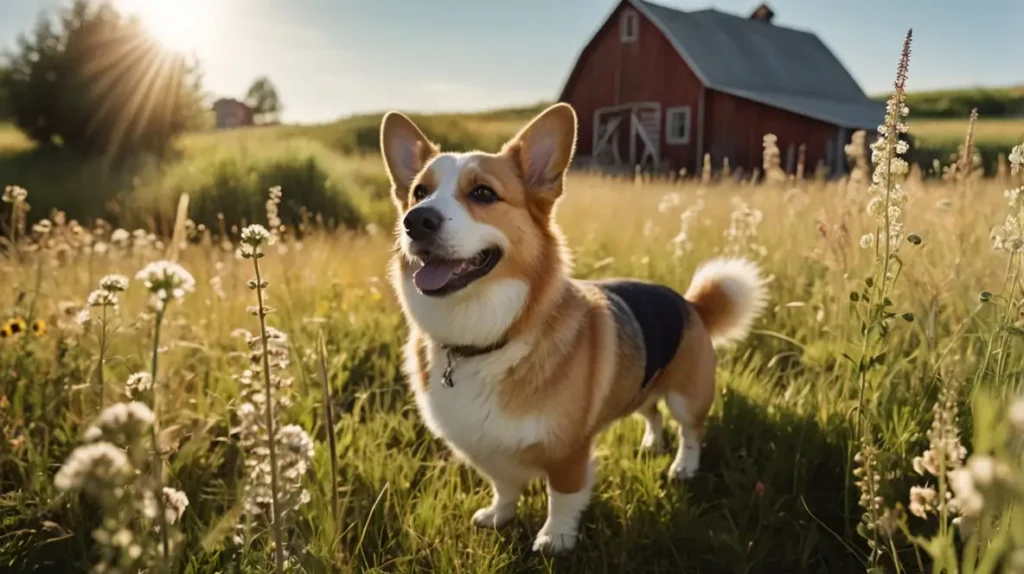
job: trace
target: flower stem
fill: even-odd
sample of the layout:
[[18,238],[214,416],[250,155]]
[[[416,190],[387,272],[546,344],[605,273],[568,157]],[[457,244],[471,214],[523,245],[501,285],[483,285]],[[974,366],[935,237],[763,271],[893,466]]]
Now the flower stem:
[[105,390],[104,367],[106,345],[107,317],[107,306],[103,305],[101,309],[100,338],[100,345],[99,360],[97,368],[97,373],[99,397],[99,410],[102,412],[105,406]]
[[329,446],[332,494],[332,507],[331,511],[332,521],[335,528],[339,523],[337,513],[339,508],[338,495],[338,487],[336,465],[337,458],[333,411],[331,407],[327,370],[325,342],[321,331],[318,335],[317,349],[319,357],[320,373],[322,384],[325,421]]
[[278,469],[276,451],[276,435],[274,423],[273,400],[273,389],[271,379],[269,359],[269,347],[265,320],[266,314],[263,297],[263,284],[258,262],[259,250],[252,257],[257,286],[256,290],[258,302],[258,312],[262,350],[262,367],[265,386],[265,398],[264,396],[268,446],[271,468],[271,495],[272,527],[274,539],[276,572],[280,574],[284,573],[284,558],[283,535],[281,529],[281,520],[279,504]]
[[[150,427],[153,452],[153,462],[154,494],[158,507],[158,522],[160,526],[162,553],[161,569],[166,572],[170,566],[169,561],[170,552],[169,545],[169,536],[165,504],[162,486],[162,458],[159,445],[159,388],[157,375],[158,369],[158,357],[161,328],[165,311],[163,307],[156,314],[155,321],[153,346],[151,362],[151,399],[154,416],[153,422]],[[166,301],[161,304],[166,305]]]

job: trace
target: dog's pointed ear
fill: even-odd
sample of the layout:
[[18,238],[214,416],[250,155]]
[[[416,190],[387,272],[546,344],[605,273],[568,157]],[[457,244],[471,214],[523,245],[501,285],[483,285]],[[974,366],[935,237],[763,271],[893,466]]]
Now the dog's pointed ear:
[[381,122],[380,135],[381,154],[392,185],[393,200],[404,209],[407,205],[410,188],[415,178],[431,158],[439,153],[438,149],[408,117],[401,113],[392,111],[385,114]]
[[572,107],[565,103],[558,103],[549,107],[537,116],[503,147],[502,152],[512,157],[519,167],[528,192],[551,204],[561,195],[563,179],[574,154],[577,131],[577,117]]

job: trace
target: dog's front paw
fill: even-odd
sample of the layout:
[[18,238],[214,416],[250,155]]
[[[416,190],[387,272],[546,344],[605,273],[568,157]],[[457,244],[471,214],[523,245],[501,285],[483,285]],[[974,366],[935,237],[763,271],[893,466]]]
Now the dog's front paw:
[[492,505],[488,507],[478,509],[473,515],[472,520],[474,525],[481,528],[489,528],[496,529],[505,525],[515,517],[515,508],[505,508]]
[[574,533],[562,533],[553,531],[546,526],[538,533],[533,545],[533,550],[548,555],[557,555],[566,553],[573,549],[576,543],[577,535]]

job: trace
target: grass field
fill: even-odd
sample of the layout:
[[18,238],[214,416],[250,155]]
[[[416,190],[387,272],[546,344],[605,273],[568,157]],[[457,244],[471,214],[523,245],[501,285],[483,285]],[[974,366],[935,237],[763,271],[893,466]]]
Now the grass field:
[[[975,136],[980,144],[990,148],[1008,149],[1014,145],[1018,145],[1024,136],[1024,118],[980,118],[976,125]],[[913,132],[923,146],[936,148],[962,145],[964,140],[965,124],[962,119],[920,119],[915,121]]]
[[[1024,497],[1020,449],[1024,404],[1014,402],[1021,392],[1022,204],[1010,189],[1024,180],[967,179],[956,182],[899,178],[903,192],[869,193],[868,183],[800,181],[762,186],[572,173],[557,218],[570,241],[576,277],[636,276],[684,290],[696,265],[715,255],[740,255],[756,260],[769,280],[770,305],[748,339],[720,353],[718,392],[705,437],[701,472],[683,485],[665,479],[671,455],[639,453],[642,421],[630,418],[613,426],[597,445],[598,481],[575,554],[552,559],[529,551],[547,509],[542,484],[531,486],[512,525],[497,532],[476,530],[468,519],[490,499],[486,483],[452,456],[423,426],[398,366],[406,327],[384,275],[393,247],[391,206],[379,157],[360,153],[380,118],[354,118],[345,126],[283,127],[189,135],[169,162],[142,161],[112,176],[102,165],[27,154],[16,132],[0,129],[0,176],[27,188],[32,218],[49,217],[44,225],[19,229],[24,206],[11,190],[0,208],[0,336],[0,568],[15,572],[81,572],[105,558],[123,561],[114,571],[138,571],[138,561],[161,555],[163,533],[174,548],[173,572],[273,572],[272,534],[260,510],[243,504],[267,479],[256,406],[265,406],[251,360],[268,356],[280,424],[291,438],[279,444],[281,489],[298,504],[282,522],[291,560],[305,572],[927,572],[1012,572],[1024,552],[1024,522],[1015,507]],[[427,134],[500,143],[536,109],[463,117],[423,118]],[[253,290],[254,261],[238,255],[242,225],[255,222],[284,232],[257,262],[266,290]],[[194,279],[194,286],[148,285],[135,274],[157,260],[176,260]],[[286,335],[263,336],[252,306],[274,307],[266,322]],[[100,213],[116,224],[91,221],[86,229],[50,209],[65,207],[77,218]],[[97,435],[127,448],[77,450]],[[157,426],[150,425],[147,406],[105,408],[131,399],[153,407]],[[114,281],[97,290],[108,273],[128,277],[127,291]],[[188,194],[188,221],[176,217],[181,194]],[[281,185],[281,203],[265,203],[272,185]],[[946,124],[925,121],[919,128],[938,135]],[[181,300],[152,308],[153,294]],[[156,373],[151,390],[134,373]],[[163,485],[179,493],[153,497]]]

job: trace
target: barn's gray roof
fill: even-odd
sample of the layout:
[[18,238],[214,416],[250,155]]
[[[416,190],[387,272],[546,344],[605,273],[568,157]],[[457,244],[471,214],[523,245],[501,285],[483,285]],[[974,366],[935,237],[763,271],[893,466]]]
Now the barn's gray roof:
[[666,37],[706,87],[843,127],[857,129],[876,128],[884,119],[884,104],[870,100],[831,51],[812,33],[779,26],[710,9],[686,12],[641,0],[628,1],[654,24]]
[[812,33],[779,26],[710,9],[686,12],[641,0],[630,1],[660,29],[707,87],[848,128],[875,128],[884,118],[884,105],[869,99],[834,54]]

